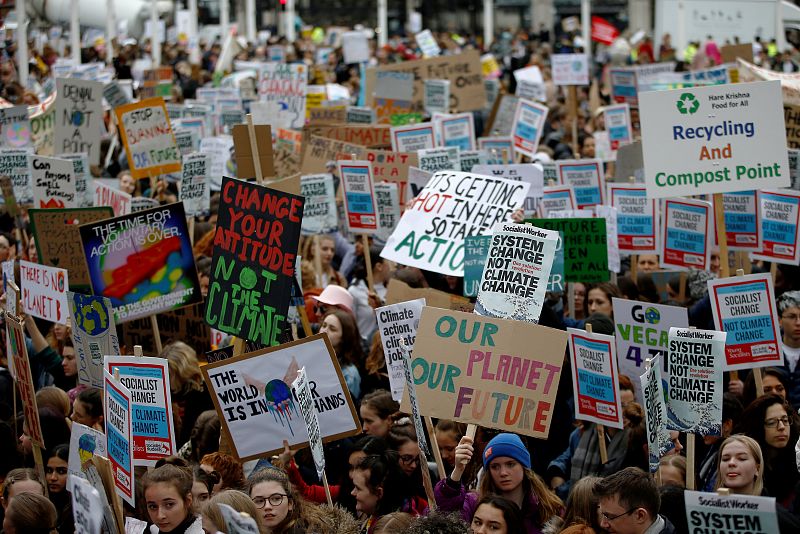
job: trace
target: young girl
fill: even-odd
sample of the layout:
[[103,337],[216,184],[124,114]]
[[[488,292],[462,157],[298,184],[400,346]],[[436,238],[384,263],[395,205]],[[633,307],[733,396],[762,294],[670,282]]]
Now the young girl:
[[15,497],[8,507],[3,522],[3,534],[55,534],[56,511],[52,503],[45,496],[25,492]]
[[368,435],[380,438],[385,438],[388,433],[392,423],[391,416],[399,410],[399,403],[393,400],[389,391],[385,390],[377,390],[363,397],[359,408],[359,412],[362,420],[362,431]]
[[142,485],[149,520],[143,532],[147,534],[163,533],[178,534],[203,534],[202,523],[200,517],[194,514],[192,508],[192,491],[193,479],[188,470],[169,464],[165,464],[145,474]]
[[57,512],[57,529],[60,534],[71,534],[75,532],[75,528],[71,502],[71,495],[66,489],[68,473],[69,445],[64,444],[56,446],[53,450],[50,457],[46,460],[45,473],[48,490],[48,495]]
[[465,469],[472,458],[473,452],[473,439],[465,435],[456,448],[455,455],[456,465],[449,478],[439,481],[435,488],[435,496],[440,508],[444,511],[460,511],[463,520],[471,521],[480,499],[491,494],[499,495],[515,503],[522,512],[525,527],[523,531],[532,534],[540,534],[543,525],[555,516],[562,515],[562,502],[531,469],[530,454],[517,434],[501,433],[492,439],[485,448],[482,457],[485,473],[480,484],[478,493],[468,493],[460,481]]
[[382,455],[375,455],[367,456],[356,468],[353,474],[353,482],[354,488],[351,494],[356,498],[356,511],[367,517],[364,527],[368,534],[373,534],[376,522],[384,515],[398,511],[406,512],[414,516],[425,515],[428,511],[427,501],[414,495],[413,489],[409,487],[409,480],[398,467],[398,457],[392,452],[388,452]]
[[268,468],[256,472],[250,477],[248,493],[258,511],[258,517],[264,531],[268,534],[298,534],[308,532],[325,532],[326,528],[322,513],[320,508],[309,504],[300,496],[292,486],[286,473],[280,469]]
[[361,397],[361,378],[359,367],[363,365],[364,357],[357,325],[352,314],[341,309],[328,309],[323,317],[319,333],[326,333],[337,356],[345,382],[354,400]]
[[519,508],[512,502],[502,497],[490,495],[483,498],[478,504],[469,527],[472,534],[511,534],[523,531],[523,522]]
[[95,429],[104,432],[104,420],[102,398],[103,390],[96,388],[89,388],[80,392],[77,396],[73,404],[73,409],[71,417],[72,421]]

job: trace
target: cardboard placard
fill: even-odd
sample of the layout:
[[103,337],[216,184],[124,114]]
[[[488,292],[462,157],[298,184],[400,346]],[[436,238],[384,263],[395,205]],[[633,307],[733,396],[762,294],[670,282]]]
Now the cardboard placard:
[[5,317],[8,327],[7,332],[10,337],[11,354],[15,373],[15,382],[22,404],[26,429],[25,433],[32,442],[42,448],[46,447],[43,436],[36,399],[36,393],[31,372],[26,342],[26,338],[23,327],[23,321],[16,316],[6,312]]
[[448,79],[454,82],[451,88],[451,109],[462,112],[482,109],[485,101],[485,91],[483,83],[482,69],[480,61],[480,54],[478,50],[470,50],[461,54],[425,59],[408,61],[379,67],[375,69],[366,69],[366,93],[365,106],[373,106],[373,96],[377,71],[393,71],[410,72],[415,74],[414,96],[412,100],[416,109],[421,111],[423,107],[424,90],[423,79]]
[[181,171],[181,159],[162,97],[156,97],[118,107],[114,111],[116,115],[125,148],[131,174],[136,179]]
[[308,338],[206,365],[201,369],[213,399],[224,430],[231,438],[234,454],[242,461],[273,454],[283,450],[283,441],[287,440],[292,448],[300,448],[308,443],[309,437],[290,386],[300,368],[315,369],[311,385],[312,400],[317,408],[321,435],[324,443],[359,434],[361,426],[334,352],[325,334],[319,334]]
[[34,206],[38,208],[75,208],[79,207],[76,185],[76,179],[73,162],[66,160],[35,155],[31,155],[31,178],[33,186]]
[[768,272],[708,281],[709,296],[716,329],[728,333],[726,344],[726,361],[725,370],[735,370],[780,365],[783,360],[782,342],[772,280]]
[[133,443],[133,460],[135,466],[154,466],[157,460],[176,454],[177,450],[175,442],[170,384],[169,363],[165,358],[160,358],[133,356],[115,356],[105,355],[104,367],[109,374],[119,372],[119,382],[131,392],[131,420]]
[[405,212],[397,228],[386,243],[381,255],[386,258],[399,263],[454,276],[463,276],[463,252],[465,236],[485,234],[497,222],[507,221],[512,213],[521,206],[528,191],[530,184],[469,173],[445,172],[436,172],[413,203]]
[[613,336],[591,333],[568,327],[575,409],[575,419],[588,421],[614,428],[623,428],[623,417],[618,385],[619,379],[615,344]]
[[181,202],[103,221],[80,225],[80,233],[92,288],[94,294],[108,297],[112,302],[117,322],[119,323],[198,303],[202,300],[185,213]]
[[387,286],[387,292],[384,304],[389,305],[419,299],[424,299],[428,305],[434,307],[459,311],[470,313],[474,312],[474,306],[470,300],[466,298],[430,288],[413,288],[403,282],[396,279],[391,279]]
[[365,149],[362,157],[372,163],[373,175],[375,182],[387,181],[398,185],[398,190],[401,207],[404,207],[406,202],[412,197],[411,193],[408,189],[408,176],[410,167],[419,167],[418,155],[416,153],[400,152],[396,152],[374,149]]
[[[236,124],[231,131],[235,148],[235,154],[237,177],[244,179],[255,179],[256,175],[247,125],[243,124]],[[272,134],[269,125],[254,125],[260,165],[263,177],[270,177],[275,176],[275,171],[273,159]]]
[[[182,341],[194,349],[198,355],[207,351],[212,346],[209,326],[204,321],[204,308],[202,303],[171,311],[159,313],[156,317],[162,344],[166,344],[176,341]],[[154,354],[158,352],[154,343],[152,322],[149,318],[143,318],[120,324],[120,334],[123,345],[129,349],[137,345],[142,346],[143,352]]]
[[[422,312],[411,365],[421,411],[424,415],[484,426],[535,437],[547,438],[567,340],[566,332],[523,322],[481,317],[476,315],[439,309],[426,306]],[[535,355],[531,355],[530,347],[537,347]]]
[[311,135],[307,143],[303,145],[305,151],[303,158],[300,172],[303,174],[319,174],[334,171],[337,159],[344,159],[340,156],[345,155],[349,158],[353,153],[359,158],[363,157],[364,146],[352,144],[347,142],[323,137],[316,135]]
[[[210,283],[206,304],[206,322],[212,327],[224,332],[267,345],[277,345],[284,330],[289,327],[285,323],[294,275],[295,260],[301,229],[304,198],[224,176],[217,225]],[[249,292],[245,302],[240,301],[242,291]]]
[[92,165],[100,165],[101,149],[100,144],[103,119],[102,101],[104,88],[101,82],[71,78],[56,78],[57,96],[55,105],[56,113],[55,136],[54,147],[56,152],[74,153],[87,152]]
[[68,274],[67,270],[21,260],[20,265],[21,299],[24,312],[35,317],[60,324],[67,324],[68,318],[68,309],[67,292],[69,288]]

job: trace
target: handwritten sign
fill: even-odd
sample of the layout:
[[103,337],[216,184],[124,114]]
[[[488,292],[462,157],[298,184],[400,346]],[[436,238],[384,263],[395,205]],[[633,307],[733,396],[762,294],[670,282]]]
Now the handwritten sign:
[[171,127],[163,99],[156,97],[117,107],[115,110],[131,173],[136,179],[181,171],[181,159]]
[[29,314],[42,319],[60,324],[67,324],[68,309],[67,294],[69,287],[67,269],[61,269],[21,260],[20,265],[20,275],[23,311]]
[[56,78],[57,96],[55,105],[56,113],[55,136],[54,147],[57,152],[74,153],[86,152],[89,156],[90,164],[99,165],[101,155],[100,138],[103,121],[102,99],[103,95],[103,86],[101,82],[72,78]]
[[34,155],[30,158],[31,164],[31,176],[33,184],[34,205],[39,208],[77,208],[79,204],[76,188],[76,179],[73,162],[66,160]]
[[299,129],[304,126],[306,117],[306,91],[308,74],[306,65],[300,64],[290,64],[274,62],[269,62],[261,65],[261,76],[259,80],[258,87],[260,101],[265,103],[277,112],[279,122],[276,126]]
[[[10,338],[11,356],[13,360],[13,368],[15,372],[15,384],[22,403],[25,420],[26,434],[32,442],[42,448],[46,447],[43,436],[36,399],[36,393],[31,372],[26,342],[26,338],[23,327],[23,321],[14,315],[6,312],[5,317]],[[12,288],[11,283],[8,288]]]

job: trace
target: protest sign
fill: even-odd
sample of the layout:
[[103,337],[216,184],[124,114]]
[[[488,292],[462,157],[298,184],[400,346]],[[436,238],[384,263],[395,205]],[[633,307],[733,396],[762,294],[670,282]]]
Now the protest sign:
[[790,183],[779,82],[756,83],[712,86],[671,91],[642,92],[640,112],[646,185],[649,197],[658,198],[788,187]]
[[132,506],[135,506],[135,487],[133,467],[133,444],[131,391],[107,372],[104,372],[104,416],[106,431],[106,447],[114,476],[114,481],[117,494]]
[[107,83],[103,89],[103,96],[112,110],[118,107],[129,103],[131,101],[121,87],[117,80]]
[[393,182],[397,184],[401,207],[405,205],[405,203],[411,196],[407,189],[408,185],[408,177],[410,167],[419,165],[418,157],[416,153],[393,152],[384,150],[366,149],[363,157],[372,163],[373,177],[376,182],[383,181]]
[[160,206],[160,202],[156,199],[145,197],[133,197],[131,200],[131,213],[136,213]]
[[608,183],[608,196],[612,206],[618,210],[618,240],[619,250],[635,254],[654,254],[658,252],[659,216],[656,205],[656,200],[647,198],[646,189],[643,185],[620,183]]
[[551,212],[577,209],[574,191],[572,185],[555,185],[553,186],[545,186],[543,189],[543,194],[541,202],[539,204],[539,210],[542,218],[549,218]]
[[488,152],[480,150],[470,150],[468,151],[460,151],[459,156],[459,169],[463,172],[473,172],[473,168],[478,165],[484,165],[489,164],[489,157]]
[[423,149],[433,149],[436,145],[436,141],[433,123],[426,123],[402,126],[395,126],[391,128],[391,142],[392,150],[396,152],[416,152]]
[[603,110],[605,127],[609,137],[610,147],[613,151],[616,151],[622,146],[633,142],[633,136],[630,116],[630,112],[628,104],[607,105]]
[[[11,351],[10,355],[13,362],[13,368],[16,374],[14,382],[23,406],[24,418],[26,429],[25,434],[36,447],[44,448],[48,445],[44,441],[36,399],[36,392],[31,371],[22,319],[7,312],[5,316],[10,341]],[[14,288],[9,282],[8,288]]]
[[113,187],[104,184],[98,181],[94,181],[92,185],[94,189],[94,205],[99,207],[104,206],[111,207],[114,215],[119,216],[131,213],[131,205],[132,199],[131,195]]
[[31,130],[31,124],[28,115],[28,105],[19,105],[0,109],[0,146],[11,148],[20,148],[32,145]]
[[[421,410],[424,415],[484,426],[535,437],[547,438],[567,340],[566,332],[523,322],[481,317],[474,314],[444,310],[427,306],[423,308],[411,363],[411,369]],[[529,356],[531,347],[536,347],[536,356]]]
[[376,122],[376,115],[374,109],[365,107],[349,106],[348,105],[346,113],[345,120],[348,123],[373,124]]
[[366,34],[362,31],[349,31],[342,34],[342,51],[345,63],[349,64],[369,62],[370,57],[370,50],[368,40]]
[[533,158],[537,150],[545,120],[548,112],[548,108],[544,106],[523,98],[520,98],[517,103],[514,114],[511,130],[511,135],[513,139],[513,146],[517,153]]
[[517,97],[542,102],[546,101],[546,90],[543,76],[541,70],[535,64],[512,71],[517,85],[516,90]]
[[301,229],[303,235],[313,235],[330,233],[336,230],[338,225],[337,209],[334,188],[333,176],[329,173],[301,176],[301,195],[305,198]]
[[200,217],[208,215],[210,208],[210,190],[208,176],[210,168],[210,159],[206,153],[191,153],[182,156],[182,167],[179,197],[184,206],[187,217]]
[[119,371],[119,382],[130,390],[132,411],[133,461],[135,466],[154,466],[157,460],[176,454],[175,436],[173,430],[173,419],[169,369],[168,362],[165,358],[159,358],[135,356],[115,356],[105,355],[104,367],[110,374]]
[[760,206],[759,213],[761,220],[762,249],[756,253],[752,254],[753,259],[759,259],[772,262],[791,265],[797,265],[800,260],[800,248],[798,228],[800,228],[800,192],[789,190],[766,190],[760,192]]
[[38,208],[79,208],[76,186],[76,178],[72,161],[35,155],[31,155],[31,179],[33,186],[34,206]]
[[421,170],[431,173],[442,171],[447,171],[460,170],[459,147],[440,147],[438,148],[422,149],[418,151],[418,163]]
[[299,129],[303,127],[306,119],[306,107],[307,67],[303,64],[290,64],[275,62],[261,63],[260,77],[258,85],[259,99],[272,109],[275,113],[277,122],[274,126]]
[[662,213],[662,233],[660,241],[660,251],[659,258],[661,267],[682,270],[692,268],[704,270],[709,267],[712,240],[709,234],[713,214],[711,204],[705,201],[666,199],[663,204]]
[[435,174],[405,212],[393,234],[389,238],[381,254],[385,258],[403,264],[455,276],[463,276],[464,238],[468,235],[479,235],[487,233],[496,222],[507,221],[512,213],[522,205],[530,184],[469,173],[444,171]]
[[401,214],[401,208],[399,200],[398,185],[394,183],[387,183],[376,183],[373,187],[375,195],[376,207],[378,219],[378,230],[373,236],[382,242],[386,241],[394,230],[399,222]]
[[345,161],[339,160],[337,164],[343,192],[345,212],[348,229],[352,233],[364,234],[375,232],[378,228],[378,217],[373,184],[371,163],[367,161]]
[[[620,372],[632,378],[637,392],[637,398],[640,398],[641,391],[635,378],[642,375],[646,360],[660,356],[662,364],[666,366],[668,346],[669,327],[689,328],[687,308],[613,298],[612,303],[616,325],[615,336]],[[668,369],[664,367],[665,374]]]
[[469,50],[464,53],[433,58],[407,61],[367,69],[365,79],[365,106],[373,106],[373,96],[377,71],[395,71],[410,72],[415,74],[414,94],[412,100],[415,109],[421,111],[423,107],[424,91],[423,79],[444,79],[451,80],[450,109],[460,112],[482,110],[485,100],[485,91],[480,60],[480,52],[476,50]]
[[77,375],[79,383],[88,387],[103,388],[103,356],[109,354],[120,354],[120,348],[113,313],[113,309],[109,299],[93,295],[86,295],[69,291],[67,297],[69,302],[71,334],[78,364]]
[[103,532],[104,521],[103,512],[103,504],[99,492],[87,481],[80,479],[68,488],[71,493],[71,503],[75,532],[92,533],[98,533]]
[[103,125],[103,111],[102,106],[103,86],[101,82],[71,78],[56,78],[57,96],[55,105],[56,113],[55,136],[54,147],[57,152],[74,153],[86,152],[92,165],[100,164],[101,149],[100,144],[101,129]]
[[559,236],[557,232],[513,223],[497,223],[493,229],[492,238],[481,280],[475,311],[479,315],[537,323],[544,303],[546,290]]
[[439,145],[447,147],[455,146],[463,151],[475,149],[475,134],[474,119],[472,113],[464,113],[451,115],[442,118],[436,121],[439,134]]
[[551,59],[552,77],[554,85],[589,85],[589,64],[587,54],[552,54]]
[[467,312],[471,314],[474,310],[474,306],[470,300],[464,297],[429,288],[413,288],[397,279],[393,279],[388,282],[386,296],[384,300],[385,305],[395,304],[417,299],[425,299],[428,306]]
[[765,534],[782,532],[777,519],[775,498],[730,493],[724,496],[716,493],[708,493],[686,490],[684,494],[686,515],[689,534],[699,534],[711,532],[746,532],[754,534]]
[[18,205],[27,206],[33,205],[33,191],[30,166],[30,159],[31,155],[27,149],[20,149],[0,148],[0,175],[10,177],[13,185],[14,196]]
[[478,236],[466,236],[464,242],[464,296],[471,297],[477,297],[492,237],[491,235],[482,235]]
[[77,207],[91,207],[93,204],[93,188],[89,189],[89,184],[93,179],[90,173],[88,154],[84,153],[67,154],[58,154],[55,158],[72,161],[75,178],[75,186]]
[[640,377],[640,381],[632,380],[635,384],[637,381],[642,391],[645,415],[645,427],[647,439],[649,471],[654,474],[658,469],[660,458],[666,455],[673,447],[669,431],[666,428],[667,414],[660,370],[664,356],[660,356],[652,360],[651,365]]
[[423,54],[423,57],[428,58],[439,56],[441,54],[441,50],[431,32],[428,28],[414,35],[416,42]]
[[449,113],[450,84],[450,80],[439,80],[428,79],[423,80],[424,86],[424,110],[431,114],[436,112],[445,113]]
[[672,327],[669,332],[669,349],[667,361],[668,381],[666,405],[668,417],[666,425],[669,430],[698,434],[702,436],[720,436],[722,423],[723,366],[725,362],[725,343],[727,334],[723,332]]
[[413,73],[389,71],[376,72],[376,80],[374,92],[375,98],[379,100],[391,100],[403,102],[399,107],[410,108],[410,103],[413,93],[413,89],[414,77]]
[[[762,234],[760,204],[761,193],[757,191],[744,191],[733,193],[724,193],[719,197],[715,195],[712,201],[715,205],[720,200],[722,201],[728,249],[756,252],[762,250]],[[716,217],[714,223],[714,230],[715,242],[718,246],[716,222]]]
[[608,265],[609,270],[615,272],[621,272],[621,261],[619,252],[617,222],[617,209],[613,207],[605,205],[599,205],[594,208],[596,217],[604,218],[606,222],[607,235]]
[[708,281],[709,295],[716,329],[728,333],[726,344],[726,361],[725,370],[735,370],[780,365],[783,360],[779,324],[775,301],[772,278],[768,273],[763,273]]
[[103,221],[80,225],[80,233],[92,288],[94,294],[108,297],[112,302],[117,322],[123,322],[194,304],[202,300],[185,214],[182,203],[175,203]]
[[303,447],[309,440],[305,425],[297,423],[300,415],[296,400],[292,394],[290,386],[300,368],[315,369],[310,385],[314,404],[318,414],[322,441],[327,442],[359,434],[361,427],[336,357],[326,334],[319,334],[312,337],[206,365],[201,369],[210,391],[225,432],[230,436],[236,456],[242,461],[283,451],[283,441],[287,440],[292,448]]
[[405,379],[403,367],[403,346],[409,352],[413,350],[422,310],[426,303],[425,298],[421,298],[376,308],[377,328],[380,334],[389,377],[390,387],[393,399],[399,402],[402,398],[405,385]]
[[[202,354],[212,346],[210,330],[204,320],[204,308],[202,303],[171,311],[159,313],[156,317],[162,344],[166,344],[174,341],[182,341],[194,349],[198,354]],[[140,345],[145,353],[157,353],[157,349],[153,335],[153,324],[150,318],[143,318],[120,324],[120,336],[125,347]]]
[[357,158],[362,158],[365,147],[315,135],[311,135],[307,143],[303,143],[304,153],[300,172],[303,174],[317,174],[331,172],[335,169],[336,161],[339,159],[349,158],[355,153]]
[[536,210],[543,195],[544,180],[542,170],[535,165],[525,164],[489,165],[480,164],[474,166],[472,171],[479,174],[488,175],[527,182],[531,184],[525,203],[524,210],[528,212]]
[[194,130],[183,128],[174,128],[173,132],[175,136],[177,146],[181,155],[184,156],[198,150],[200,141],[198,132]]
[[74,289],[88,289],[90,285],[86,264],[82,251],[79,229],[78,225],[103,220],[113,216],[112,210],[106,206],[96,208],[50,209],[29,209],[29,215],[33,234],[35,238],[39,262],[46,265],[66,269],[70,275],[70,286]]
[[[76,483],[75,479],[85,479],[87,478],[82,469],[83,464],[92,459],[95,455],[107,457],[106,444],[106,438],[104,433],[76,422],[72,422],[71,429],[69,449],[68,467],[69,475],[67,481],[67,489],[72,492],[72,488]],[[100,367],[102,377],[102,363]],[[103,386],[103,382],[101,382],[100,390]]]
[[[288,327],[284,322],[288,311],[291,288],[294,278],[295,260],[301,229],[304,198],[224,176],[215,239],[211,278],[206,303],[206,322],[212,327],[229,334],[267,345],[278,345],[281,333]],[[242,302],[243,292],[248,295]]]
[[12,180],[9,176],[0,176],[0,193],[2,193],[2,203],[4,210],[10,217],[15,218],[19,215],[19,207],[16,201]]
[[577,420],[588,421],[614,428],[623,428],[623,417],[619,392],[619,373],[613,336],[592,333],[572,328],[568,328],[575,407],[575,416]]
[[605,186],[603,165],[600,160],[560,160],[556,162],[558,181],[561,185],[571,185],[574,191],[578,209],[604,204]]
[[564,240],[564,275],[566,281],[578,281],[590,283],[608,281],[610,277],[608,267],[608,250],[605,218],[548,218],[546,219],[526,219],[526,223],[530,223],[537,227],[561,232]]
[[501,164],[509,163],[513,158],[514,141],[512,137],[508,136],[509,137],[484,137],[478,138],[478,143],[479,149],[484,150],[491,154],[496,159],[500,159]]
[[311,451],[318,477],[322,480],[325,467],[325,461],[322,438],[318,416],[314,403],[305,366],[298,370],[296,379],[291,384],[292,389],[294,396],[297,400],[298,405],[306,426]]
[[181,159],[171,127],[163,99],[156,97],[117,107],[114,111],[116,115],[125,149],[131,174],[136,179],[170,173],[179,172],[181,168]]
[[67,270],[21,260],[20,265],[21,299],[24,312],[42,319],[60,324],[67,324],[68,310],[67,292],[69,288],[68,275]]
[[784,119],[787,145],[789,148],[796,149],[800,148],[800,106],[791,105],[784,103],[783,107],[784,111]]

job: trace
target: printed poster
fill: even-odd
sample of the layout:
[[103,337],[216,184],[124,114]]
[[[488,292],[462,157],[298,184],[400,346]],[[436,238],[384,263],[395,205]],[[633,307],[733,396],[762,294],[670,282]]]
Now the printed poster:
[[520,98],[515,109],[511,130],[511,135],[513,139],[513,146],[516,152],[528,157],[533,158],[537,150],[548,111],[547,107],[526,99]]
[[378,230],[378,217],[373,184],[371,163],[367,161],[345,161],[339,160],[337,164],[345,201],[344,204],[348,229],[352,233],[372,233]]
[[718,531],[724,526],[730,528],[730,532],[747,532],[764,534],[781,532],[777,519],[775,497],[767,497],[733,494],[722,496],[716,493],[708,493],[686,490],[684,494],[686,515],[690,534],[699,534],[706,532]]
[[551,212],[559,212],[567,210],[577,210],[577,205],[574,190],[571,185],[553,185],[553,186],[544,186],[542,199],[539,205],[540,214],[542,218],[549,218]]
[[588,421],[618,429],[623,429],[623,420],[619,389],[619,373],[613,336],[591,333],[572,328],[568,328],[575,407],[577,420]]
[[133,467],[133,448],[131,392],[111,375],[105,371],[104,376],[105,385],[104,402],[104,414],[106,433],[106,447],[113,472],[116,491],[131,507],[135,506],[135,487]]
[[558,160],[556,165],[559,183],[563,185],[571,185],[574,191],[578,210],[604,204],[605,186],[603,163],[599,160]]
[[667,454],[674,446],[666,426],[668,418],[665,403],[665,398],[662,385],[661,368],[663,356],[658,356],[652,361],[652,365],[642,373],[639,381],[644,400],[645,422],[648,449],[649,469],[651,473],[655,473],[658,469],[660,458]]
[[[69,474],[67,480],[67,491],[73,491],[72,488],[75,483],[75,478],[86,480],[87,478],[82,469],[82,466],[96,455],[107,458],[106,443],[106,437],[104,433],[76,422],[73,422],[71,426],[70,443],[68,466]],[[100,369],[102,372],[102,363]]]
[[635,254],[658,254],[659,218],[656,200],[647,198],[645,186],[638,184],[620,184],[608,183],[608,194],[611,205],[617,209],[617,222],[619,251]]
[[28,115],[28,105],[20,105],[6,108],[0,109],[0,146],[17,149],[33,145],[32,144],[31,124]]
[[663,226],[661,240],[660,267],[666,269],[687,270],[691,268],[705,270],[709,269],[711,246],[710,229],[713,212],[710,202],[684,199],[666,199],[663,204],[662,215]]
[[184,206],[187,217],[200,217],[207,216],[210,211],[210,186],[209,182],[210,162],[209,155],[202,153],[192,153],[182,156],[182,167],[179,197]]
[[[722,197],[724,218],[728,249],[755,252],[761,251],[763,247],[761,217],[760,207],[762,194],[758,191],[743,191],[734,193],[723,193]],[[716,226],[716,217],[714,223],[714,233],[715,243],[718,244]],[[716,195],[711,202],[717,202]]]
[[338,228],[338,218],[333,177],[329,172],[324,174],[303,175],[300,180],[301,188],[301,195],[305,198],[301,230],[303,235],[314,235],[331,233]]
[[403,366],[403,346],[409,353],[413,350],[422,310],[426,303],[424,298],[392,304],[376,309],[377,327],[381,337],[387,368],[389,372],[390,389],[394,400],[398,402],[402,400],[405,383],[405,378]]
[[800,229],[800,192],[788,190],[781,190],[777,191],[761,191],[760,196],[760,208],[762,243],[761,251],[752,255],[753,259],[761,259],[782,264],[797,265],[800,260],[800,252],[798,227]]

